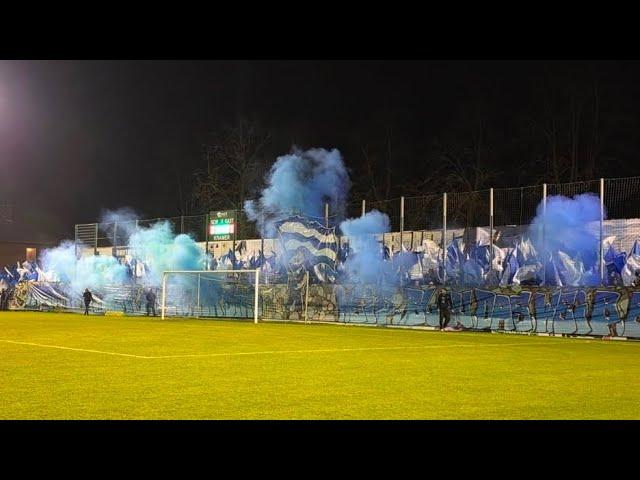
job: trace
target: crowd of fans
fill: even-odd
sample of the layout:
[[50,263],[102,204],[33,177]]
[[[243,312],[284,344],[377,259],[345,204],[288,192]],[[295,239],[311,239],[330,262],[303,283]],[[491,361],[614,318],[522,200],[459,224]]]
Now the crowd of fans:
[[[422,245],[414,250],[393,250],[380,242],[379,249],[371,258],[376,264],[378,273],[373,283],[392,283],[398,285],[440,285],[446,283],[454,285],[510,284],[533,285],[539,284],[542,266],[535,256],[526,256],[531,249],[523,242],[512,249],[499,249],[495,246],[493,256],[487,246],[476,245],[465,249],[454,241],[447,249],[442,266],[443,252],[435,243]],[[248,252],[246,248],[231,249],[217,258],[210,251],[206,256],[203,270],[233,270],[258,269],[265,275],[289,275],[294,272],[310,271],[309,282],[314,283],[347,283],[353,281],[358,272],[352,272],[348,263],[358,255],[347,245],[337,251],[335,261],[330,264],[318,261],[303,248],[288,253],[286,258],[272,251],[266,256],[261,250]],[[18,283],[28,281],[57,281],[55,272],[45,272],[38,261],[25,261],[0,268],[0,292],[12,290]],[[636,242],[629,256],[615,252],[610,248],[604,258],[607,269],[605,275],[608,285],[623,285],[621,275],[625,266],[629,267],[640,244]],[[128,255],[117,260],[126,268],[128,282],[135,283],[150,274],[151,266],[143,260]],[[555,274],[559,282],[553,282],[547,267],[547,284],[572,285],[562,279],[570,277],[566,272],[575,273],[569,268],[557,268],[562,275]],[[633,265],[631,277],[624,285],[640,286],[640,267]],[[573,275],[573,281],[585,280],[586,275]]]
[[26,261],[22,262],[16,262],[16,264],[11,266],[7,265],[0,269],[0,288],[8,288],[15,287],[16,284],[22,281],[37,281],[45,278],[45,276],[38,262],[33,262]]

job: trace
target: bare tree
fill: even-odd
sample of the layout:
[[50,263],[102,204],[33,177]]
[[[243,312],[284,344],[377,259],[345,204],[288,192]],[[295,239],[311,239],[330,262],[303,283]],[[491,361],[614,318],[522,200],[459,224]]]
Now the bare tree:
[[195,172],[195,183],[192,195],[195,204],[202,210],[229,208],[227,209],[241,209],[249,193],[251,185],[257,182],[264,174],[266,165],[264,156],[265,148],[271,138],[270,133],[263,131],[257,124],[242,118],[236,125],[211,134],[209,140],[203,147],[203,160],[206,164],[206,168]]
[[372,201],[377,202],[388,199],[391,192],[391,164],[390,160],[391,144],[391,140],[389,132],[387,134],[387,147],[386,155],[381,153],[379,149],[369,144],[359,144],[362,154],[365,177],[364,175],[365,183],[361,188],[366,198]]
[[530,144],[534,152],[535,170],[539,172],[537,181],[559,183],[592,179],[596,175],[598,159],[602,151],[602,140],[600,109],[600,91],[597,78],[592,71],[574,78],[546,78],[538,88],[538,97],[543,99],[541,112],[529,117],[528,124],[531,133]]

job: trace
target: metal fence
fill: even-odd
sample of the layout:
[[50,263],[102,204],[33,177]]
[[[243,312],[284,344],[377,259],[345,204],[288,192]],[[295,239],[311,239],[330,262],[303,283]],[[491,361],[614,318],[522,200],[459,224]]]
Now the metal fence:
[[[605,240],[615,235],[614,245],[617,249],[628,251],[635,239],[640,238],[640,176],[627,178],[605,179],[559,184],[551,184],[462,192],[451,192],[413,197],[403,197],[381,201],[356,200],[342,207],[344,211],[338,212],[324,204],[324,217],[313,218],[328,226],[337,226],[342,219],[358,217],[375,209],[389,215],[390,233],[385,234],[383,241],[393,251],[415,249],[428,239],[434,242],[442,249],[443,263],[446,250],[458,237],[468,244],[475,240],[480,228],[488,231],[490,244],[504,242],[497,233],[511,240],[526,235],[536,214],[542,214],[548,198],[555,195],[570,197],[587,193],[599,196],[602,208],[600,223],[600,249],[599,256],[601,276],[605,276],[604,257]],[[197,242],[207,242],[208,214],[162,218],[121,223],[76,225],[76,244],[92,248],[111,247],[116,250],[127,245],[128,237],[136,226],[147,227],[161,220],[169,222],[175,233],[190,234]],[[238,210],[236,241],[260,238],[255,223],[248,219],[244,211]]]

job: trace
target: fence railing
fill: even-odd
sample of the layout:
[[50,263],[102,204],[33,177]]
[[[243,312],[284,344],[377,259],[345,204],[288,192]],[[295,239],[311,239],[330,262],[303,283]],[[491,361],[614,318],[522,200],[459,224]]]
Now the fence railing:
[[[640,218],[640,176],[625,178],[604,179],[558,184],[547,184],[509,188],[501,188],[397,198],[380,201],[355,200],[339,209],[332,205],[319,206],[318,211],[324,212],[324,217],[313,218],[328,226],[337,226],[341,220],[360,216],[374,209],[387,214],[390,220],[391,232],[384,237],[384,243],[389,245],[392,250],[413,249],[427,238],[437,243],[444,254],[453,240],[463,235],[467,241],[473,240],[474,228],[481,227],[488,229],[492,250],[496,230],[503,232],[510,230],[511,236],[524,235],[535,217],[544,210],[548,198],[555,195],[571,197],[588,193],[598,196],[601,204],[599,265],[601,280],[605,274],[603,251],[605,239],[616,234],[617,248],[627,248],[631,245],[622,244],[640,236],[640,223],[631,222],[626,227],[603,220]],[[114,251],[127,245],[129,234],[138,226],[147,227],[161,220],[169,222],[174,232],[188,234],[199,242],[208,242],[207,234],[208,214],[141,220],[133,222],[89,224],[76,225],[76,243],[95,249],[103,247],[113,247]],[[236,241],[261,238],[255,224],[248,219],[244,211],[238,209]]]

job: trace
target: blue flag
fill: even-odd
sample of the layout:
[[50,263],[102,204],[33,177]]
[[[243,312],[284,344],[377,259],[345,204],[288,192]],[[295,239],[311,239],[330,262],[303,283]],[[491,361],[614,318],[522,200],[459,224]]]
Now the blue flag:
[[325,227],[318,222],[299,216],[293,216],[280,223],[277,228],[280,242],[283,249],[286,264],[304,264],[308,268],[321,264],[327,265],[330,269],[335,270],[338,245],[334,227],[330,228]]

